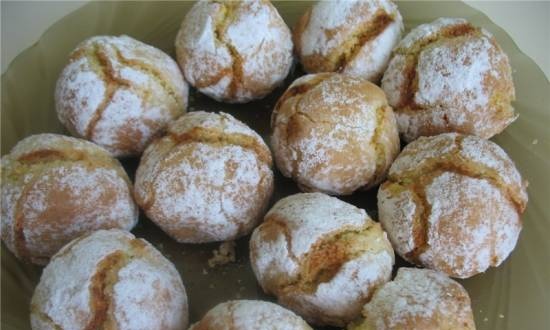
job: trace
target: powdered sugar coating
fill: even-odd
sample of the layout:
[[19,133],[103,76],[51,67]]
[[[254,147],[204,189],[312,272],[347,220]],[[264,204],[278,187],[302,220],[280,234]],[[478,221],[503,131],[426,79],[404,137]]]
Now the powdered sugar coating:
[[244,1],[223,3],[204,0],[196,3],[186,15],[175,42],[179,63],[187,80],[201,92],[219,101],[242,103],[261,98],[270,92],[283,81],[289,72],[292,61],[292,43],[289,29],[272,5],[266,1]]
[[200,242],[230,240],[246,234],[255,226],[267,204],[273,188],[273,178],[270,153],[260,136],[245,125],[226,113],[191,112],[170,125],[168,135],[156,141],[145,151],[136,175],[136,199],[151,219],[176,240],[184,242]]
[[474,136],[467,136],[454,133],[448,133],[432,137],[422,137],[408,145],[394,162],[389,173],[389,181],[383,184],[378,193],[378,203],[380,220],[388,234],[397,252],[406,259],[429,268],[436,269],[455,277],[466,278],[485,271],[489,266],[497,266],[508,257],[515,246],[521,229],[520,216],[527,203],[526,183],[521,178],[513,163],[503,150],[494,143]]
[[175,61],[161,51],[127,36],[95,36],[84,41],[70,54],[70,60],[58,79],[55,96],[57,113],[60,120],[74,135],[88,139],[104,147],[116,156],[123,156],[139,154],[150,140],[158,135],[169,122],[185,111],[188,93],[188,87]]
[[133,201],[129,179],[120,164],[110,157],[109,153],[101,147],[86,141],[54,134],[40,134],[28,137],[17,144],[10,153],[2,158],[2,238],[10,250],[19,257],[37,263],[44,263],[66,243],[81,235],[98,229],[115,228],[130,230],[137,223],[138,211]]
[[408,268],[400,268],[395,279],[383,285],[374,295],[371,301],[365,305],[363,313],[365,319],[361,325],[349,328],[354,330],[367,329],[377,330],[392,329],[407,329],[411,330],[420,329],[475,329],[469,295],[463,287],[443,274],[432,270]]
[[[373,81],[379,80],[389,61],[392,49],[400,39],[403,28],[402,18],[395,4],[389,0],[349,1],[336,0],[338,1],[321,1],[313,5],[311,9],[305,14],[307,18],[302,18],[305,22],[296,33],[298,55],[305,61],[304,66],[308,72],[321,72],[327,70],[324,65],[319,66],[318,62],[329,61],[346,47],[358,47],[353,56],[339,68],[334,69],[339,72],[360,77]],[[373,27],[367,27],[376,23],[377,16],[385,15],[391,18],[391,22],[381,31],[360,44],[348,44],[352,40]],[[311,64],[307,62],[311,60]]]
[[517,117],[510,104],[514,97],[514,91],[509,60],[492,35],[472,26],[464,19],[441,18],[431,23],[421,25],[410,32],[398,45],[382,81],[382,87],[387,94],[391,105],[396,109],[396,115],[400,132],[405,140],[411,141],[419,136],[454,131],[477,135],[487,139],[501,131]]
[[358,316],[361,306],[376,287],[390,278],[394,261],[393,252],[385,234],[381,231],[373,235],[369,248],[340,261],[341,265],[332,277],[319,283],[311,292],[295,288],[285,289],[285,286],[292,286],[304,276],[302,266],[320,244],[342,233],[360,231],[374,225],[365,211],[332,197],[319,193],[301,193],[284,198],[275,204],[265,217],[264,222],[253,232],[250,243],[251,262],[255,275],[264,291],[277,295],[279,302],[295,311],[309,321],[318,324],[342,325]]
[[228,330],[232,329],[249,330],[262,330],[268,328],[272,330],[311,330],[311,327],[297,315],[290,311],[270,302],[251,300],[235,300],[219,304],[207,312],[202,320],[191,326],[189,330]]
[[[458,277],[468,277],[486,270],[491,266],[498,266],[511,252],[515,246],[521,229],[521,224],[519,215],[511,202],[507,200],[499,189],[485,180],[471,178],[453,173],[446,172],[437,177],[426,188],[426,201],[431,207],[431,212],[428,219],[428,249],[419,256],[420,262],[428,268],[447,270],[452,275]],[[464,209],[465,204],[470,207]]]
[[[397,131],[395,120],[382,91],[374,85],[365,80],[338,74],[322,73],[298,78],[282,96],[273,113],[272,120],[273,133],[271,140],[277,165],[283,175],[294,178],[304,191],[320,191],[332,194],[349,194],[358,189],[373,186],[383,179],[387,169],[399,150]],[[305,90],[297,95],[294,90]]]
[[111,292],[104,292],[118,329],[181,329],[186,327],[188,318],[186,293],[178,273],[174,266],[146,241],[137,239],[130,233],[118,230],[100,230],[71,242],[56,254],[43,272],[39,283],[35,290],[31,304],[31,322],[33,329],[51,328],[74,329],[85,329],[94,317],[93,301],[98,298],[93,295],[92,286],[98,279],[93,277],[99,270],[100,263],[110,257],[117,255],[127,259],[120,269],[111,270],[117,273]]

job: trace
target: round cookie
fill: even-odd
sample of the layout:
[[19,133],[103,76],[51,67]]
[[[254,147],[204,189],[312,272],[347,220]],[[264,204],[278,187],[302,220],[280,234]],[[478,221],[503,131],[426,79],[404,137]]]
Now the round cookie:
[[73,135],[87,139],[104,147],[115,156],[130,156],[139,155],[150,141],[161,134],[168,123],[184,113],[187,105],[188,87],[176,62],[162,51],[125,35],[121,36],[96,36],[83,41],[70,55],[69,63],[64,68],[57,82],[55,93],[55,103],[59,120]]
[[370,302],[365,305],[363,311],[364,320],[348,327],[348,330],[429,330],[449,329],[462,330],[475,330],[475,325],[470,300],[467,291],[458,283],[441,273],[432,270],[409,268],[400,268],[395,279],[383,285],[373,296]]
[[138,210],[133,200],[131,182],[119,162],[110,156],[106,150],[92,143],[80,139],[54,134],[39,134],[30,136],[22,140],[6,155],[1,160],[2,183],[1,190],[1,234],[3,242],[20,259],[39,264],[46,264],[51,256],[67,243],[80,235],[99,229],[117,228],[131,230],[138,221]]
[[511,103],[515,98],[515,92],[509,60],[493,36],[484,29],[475,27],[465,20],[457,18],[441,18],[431,23],[421,25],[412,30],[397,46],[382,80],[382,86],[396,115],[400,134],[405,141],[410,142],[420,136],[429,136],[449,132],[477,135],[483,138],[489,138],[502,131],[517,118]]
[[338,72],[363,78],[375,82],[379,81],[388,64],[392,49],[400,39],[403,28],[402,18],[395,4],[389,0],[341,0],[337,1],[322,1],[318,2],[308,9],[300,19],[294,29],[293,36],[296,52],[305,71],[310,73],[327,72]]
[[188,330],[230,330],[234,329],[245,330],[262,330],[266,329],[275,330],[313,330],[307,323],[294,313],[275,304],[268,302],[256,300],[235,300],[219,304],[206,313],[202,320],[192,325]]
[[512,161],[496,143],[473,136],[447,133],[431,137],[422,137],[408,145],[396,159],[390,169],[387,181],[381,185],[378,194],[379,219],[387,233],[397,253],[410,262],[443,272],[453,277],[466,278],[485,271],[488,267],[500,265],[515,247],[522,225],[520,217],[525,209],[527,201],[526,183],[521,177]]
[[250,232],[260,219],[268,204],[273,188],[272,160],[270,151],[258,134],[241,122],[226,113],[190,112],[169,125],[167,135],[151,144],[144,153],[136,173],[135,192],[136,201],[149,217],[170,236],[179,242],[193,243],[232,240]]
[[292,51],[293,47],[290,31],[272,4],[267,0],[241,1],[226,1],[222,2],[203,0],[196,3],[185,16],[175,42],[177,59],[187,80],[202,93],[216,100],[231,103],[243,103],[262,98],[283,82],[289,71],[292,64]]
[[271,141],[276,163],[282,174],[295,180],[303,191],[321,191],[329,194],[348,195],[359,189],[367,189],[380,183],[384,178],[389,167],[399,151],[399,140],[395,118],[382,90],[366,80],[335,73],[321,73],[304,76],[294,81],[278,101],[273,112],[271,121],[272,133]]
[[31,303],[31,324],[33,329],[99,329],[142,330],[157,329],[176,330],[184,329],[188,322],[188,309],[186,292],[180,277],[174,265],[145,240],[136,238],[130,233],[119,230],[101,230],[77,239],[68,244],[55,255],[43,272],[39,283],[34,292]]
[[369,299],[376,288],[390,279],[394,260],[393,250],[381,226],[370,219],[365,211],[332,197],[319,193],[302,193],[283,198],[267,213],[262,224],[253,232],[250,242],[250,257],[253,270],[259,283],[265,292],[277,296],[279,303],[291,309],[311,323],[321,325],[343,326],[360,315],[361,308]]

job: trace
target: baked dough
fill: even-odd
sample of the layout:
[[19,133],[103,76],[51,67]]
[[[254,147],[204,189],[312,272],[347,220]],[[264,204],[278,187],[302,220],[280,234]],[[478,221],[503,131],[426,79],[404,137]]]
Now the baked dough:
[[87,139],[104,147],[115,156],[135,156],[140,154],[151,140],[160,135],[168,123],[185,112],[188,96],[188,87],[176,62],[162,51],[125,35],[121,36],[96,36],[83,41],[70,55],[69,62],[63,70],[57,82],[55,94],[56,108],[59,120],[73,135]]
[[151,220],[178,242],[197,243],[217,241],[233,240],[250,232],[260,219],[267,207],[273,188],[272,160],[270,151],[259,135],[243,123],[224,113],[211,113],[198,111],[186,114],[170,125],[166,136],[153,142],[144,153],[136,173],[135,192],[136,201]]
[[386,93],[390,104],[394,109],[402,138],[409,143],[420,136],[429,136],[447,132],[456,132],[489,138],[502,131],[517,118],[511,103],[516,97],[508,58],[492,35],[484,29],[475,27],[465,20],[458,18],[441,18],[431,23],[421,25],[412,30],[397,46],[382,80],[382,87]]
[[52,329],[94,329],[147,330],[155,329],[176,330],[184,329],[188,323],[188,309],[186,292],[180,277],[174,265],[145,240],[136,238],[130,233],[119,230],[101,230],[88,235],[82,236],[68,244],[59,251],[43,271],[40,281],[34,292],[31,303],[31,324],[33,330]]
[[390,279],[394,260],[394,253],[385,233],[379,224],[372,221],[364,210],[321,193],[301,193],[284,198],[277,202],[264,218],[264,222],[253,232],[250,242],[250,258],[253,270],[259,283],[265,292],[277,296],[279,303],[291,309],[312,324],[337,326],[341,327],[359,316],[362,306],[368,301],[375,289]]
[[378,83],[389,61],[392,49],[400,39],[403,28],[402,18],[395,4],[389,0],[335,0],[333,1],[319,1],[307,10],[298,22],[294,30],[293,35],[296,51],[304,69],[309,73],[328,72],[338,72],[363,78]]
[[383,285],[374,295],[370,302],[365,305],[363,311],[363,320],[355,325],[349,326],[347,330],[439,330],[443,329],[464,330],[475,330],[475,325],[470,300],[467,291],[458,283],[441,273],[432,270],[409,268],[400,268],[395,279]]
[[234,300],[219,304],[206,313],[202,320],[191,326],[188,330],[231,330],[235,329],[242,330],[263,330],[267,329],[274,330],[313,330],[307,323],[294,313],[275,304],[268,302],[256,300]]
[[335,73],[322,73],[303,76],[294,81],[278,101],[272,115],[272,135],[271,142],[277,167],[284,176],[293,178],[303,191],[318,191],[338,195],[348,195],[359,189],[367,189],[380,183],[384,178],[389,167],[399,151],[399,140],[395,118],[382,90],[366,80]]
[[500,265],[515,247],[522,225],[520,217],[525,209],[528,197],[526,190],[527,182],[522,179],[513,162],[496,143],[473,136],[447,133],[431,137],[422,137],[408,145],[396,159],[390,169],[387,181],[381,185],[378,194],[379,219],[387,233],[396,252],[410,262],[443,272],[453,277],[466,278],[485,271],[488,267]]
[[1,191],[1,232],[3,243],[20,259],[39,264],[46,264],[50,257],[64,245],[78,236],[99,229],[119,228],[129,230],[138,222],[138,210],[132,198],[132,188],[129,178],[118,161],[110,156],[106,150],[90,142],[75,138],[54,134],[39,134],[30,136],[20,141],[1,161],[2,182]]
[[216,100],[231,103],[242,103],[262,98],[283,82],[289,71],[292,64],[292,51],[293,47],[290,31],[273,5],[268,1],[263,0],[243,1],[214,1],[202,0],[195,3],[185,17],[175,41],[177,59],[187,80],[202,93]]

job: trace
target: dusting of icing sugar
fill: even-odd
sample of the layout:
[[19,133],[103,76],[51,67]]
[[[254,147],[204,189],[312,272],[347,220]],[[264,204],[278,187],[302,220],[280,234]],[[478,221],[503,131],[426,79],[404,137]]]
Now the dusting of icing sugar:
[[395,12],[398,19],[391,24],[375,38],[364,44],[356,55],[345,66],[343,73],[354,76],[359,76],[372,81],[378,80],[383,74],[387,66],[390,59],[392,50],[399,40],[401,36],[403,28],[402,19],[397,9]]
[[[466,39],[462,42],[450,44],[440,44],[436,47],[427,48],[420,53],[417,66],[418,84],[418,89],[414,96],[415,103],[421,106],[431,106],[435,104],[443,104],[449,106],[456,102],[462,108],[467,111],[472,112],[488,106],[490,91],[483,85],[488,76],[499,80],[500,73],[494,67],[494,60],[490,55],[494,47],[487,38]],[[460,125],[461,119],[448,118]],[[462,111],[454,111],[460,113]]]
[[[31,320],[35,325],[41,317],[38,313],[45,315],[62,329],[85,329],[92,316],[90,287],[98,266],[106,257],[116,252],[121,252],[127,256],[133,256],[132,261],[120,270],[118,279],[114,286],[113,313],[121,329],[136,329],[132,320],[141,320],[148,324],[152,322],[165,321],[162,325],[167,329],[178,329],[185,328],[187,320],[187,298],[180,278],[172,264],[156,251],[151,245],[144,241],[144,248],[140,250],[139,255],[135,255],[131,242],[135,237],[128,232],[117,230],[100,230],[67,245],[55,256],[44,270],[31,302]],[[156,299],[147,301],[147,309],[142,305],[136,304],[137,299],[150,298]],[[152,320],[144,319],[146,315],[151,315]],[[147,313],[154,311],[154,316]]]
[[204,316],[203,320],[192,326],[190,330],[197,328],[208,330],[229,330],[229,328],[247,330],[259,330],[268,328],[274,330],[312,330],[307,323],[294,313],[278,305],[269,302],[253,300],[235,300],[219,304],[213,308]]
[[[462,278],[471,276],[484,271],[493,264],[493,258],[496,258],[498,264],[507,257],[515,245],[521,227],[518,213],[500,190],[487,181],[468,177],[453,173],[445,172],[437,177],[426,188],[426,201],[431,207],[431,212],[428,219],[428,249],[419,256],[422,263],[431,268],[443,268],[450,272],[450,275]],[[494,228],[499,228],[500,236],[508,238],[503,241],[498,239]]]
[[[169,135],[153,143],[145,152],[136,175],[136,193],[139,203],[147,205],[147,214],[162,228],[178,240],[192,242],[214,241],[232,239],[248,232],[254,225],[270,195],[273,178],[270,164],[260,159],[254,150],[230,142],[219,145],[201,141],[198,135],[197,142],[193,140],[194,131],[199,128],[210,129],[223,141],[225,135],[228,139],[233,134],[238,134],[252,139],[269,154],[268,148],[258,134],[228,114],[223,113],[217,114],[198,111],[187,114],[169,126]],[[184,136],[189,133],[189,140],[179,143],[175,136]]]
[[354,229],[358,229],[362,228],[369,223],[370,219],[364,210],[355,207],[336,198],[320,193],[300,193],[279,200],[269,211],[264,218],[268,219],[273,216],[284,220],[289,231],[292,244],[292,250],[290,251],[295,257],[299,258],[306,254],[316,242],[326,235],[339,231],[343,228]]
[[185,120],[179,120],[172,123],[169,128],[169,132],[176,134],[184,134],[189,132],[194,129],[199,128],[211,129],[219,131],[225,134],[240,134],[255,139],[260,145],[265,145],[262,139],[258,134],[243,123],[239,121],[229,114],[221,112],[216,115],[203,111],[194,111],[185,115]]
[[[177,164],[166,166],[159,172],[153,184],[152,188],[155,193],[155,201],[147,212],[156,215],[153,220],[169,233],[196,231],[194,237],[179,238],[177,234],[172,235],[177,239],[191,241],[215,241],[235,238],[243,233],[243,228],[251,228],[260,214],[255,213],[257,203],[261,204],[265,196],[258,196],[258,189],[262,176],[270,172],[266,164],[259,164],[256,155],[252,152],[239,146],[230,145],[216,148],[206,144],[192,142],[176,147],[174,151],[163,160],[166,165],[177,160]],[[183,153],[187,157],[180,159]],[[242,205],[248,203],[253,205]]]
[[[126,36],[113,37],[109,36],[96,36],[82,42],[73,52],[74,59],[65,67],[58,80],[56,87],[56,107],[59,119],[72,133],[86,137],[108,149],[113,155],[124,156],[141,152],[147,142],[165,127],[166,123],[185,110],[188,94],[188,87],[176,63],[168,55],[157,49]],[[95,130],[97,117],[102,126],[99,131]],[[117,102],[110,102],[109,93],[115,93],[113,99]],[[121,137],[130,140],[121,143]],[[119,105],[124,108],[112,110]],[[104,106],[111,111],[103,111]],[[127,110],[134,114],[125,114]],[[101,60],[97,57],[101,52]],[[126,120],[132,116],[131,122]],[[106,90],[109,84],[110,91]],[[106,65],[110,68],[107,72]]]
[[[254,1],[236,3],[231,13],[227,13],[224,4],[207,1],[198,1],[185,17],[176,40],[176,48],[179,61],[186,78],[203,93],[215,99],[241,103],[262,97],[282,82],[287,75],[292,64],[292,44],[290,31],[273,6],[269,3]],[[231,95],[232,79],[239,79],[234,95]],[[227,24],[223,31],[219,31],[223,22],[218,22],[220,16]],[[236,64],[240,66],[240,72],[234,72]]]
[[[310,19],[306,28],[303,32],[301,48],[304,55],[311,55],[317,53],[327,55],[330,50],[338,46],[344,39],[343,33],[337,30],[345,25],[350,26],[354,26],[360,23],[364,18],[358,15],[354,15],[356,8],[361,5],[361,1],[320,1],[313,6],[311,10]],[[326,30],[335,30],[337,34],[328,39]]]
[[56,109],[65,109],[57,112],[60,121],[64,126],[69,127],[74,126],[74,131],[83,137],[97,109],[103,100],[106,90],[106,84],[103,80],[93,69],[89,61],[85,58],[81,58],[68,64],[63,71],[60,78],[57,82],[56,92],[55,90]]
[[389,172],[390,177],[398,176],[406,172],[411,171],[420,167],[428,161],[441,158],[457,149],[456,139],[459,135],[455,133],[446,133],[430,137],[421,137],[407,145],[393,163]]
[[378,209],[380,222],[388,234],[390,240],[392,245],[399,255],[404,256],[415,248],[413,232],[413,222],[415,217],[415,213],[417,208],[411,192],[407,190],[396,195],[392,194],[383,187],[379,189],[377,198],[378,202]]
[[[34,182],[24,198],[20,211],[24,216],[24,226],[23,231],[27,248],[31,255],[44,256],[51,256],[72,239],[86,233],[103,228],[114,227],[129,230],[138,222],[138,211],[132,199],[130,188],[125,180],[116,169],[97,168],[93,169],[77,164],[70,166],[60,166],[42,173],[40,178]],[[58,198],[67,198],[62,201]]]
[[462,25],[468,23],[468,21],[462,18],[451,18],[443,17],[439,18],[432,22],[419,25],[413,29],[400,41],[396,47],[397,51],[401,51],[403,49],[407,49],[413,47],[416,43],[420,41],[431,37],[437,34],[442,30],[454,26]]
[[[80,139],[54,134],[39,134],[30,136],[20,141],[9,154],[2,158],[2,238],[13,252],[20,257],[30,258],[32,262],[41,263],[60,249],[63,245],[79,235],[102,228],[121,228],[130,230],[138,220],[138,210],[132,199],[129,180],[120,164],[110,157],[106,150],[92,143]],[[22,256],[16,248],[14,233],[14,221],[16,212],[22,216],[22,231],[25,241],[26,255]],[[44,152],[57,152],[63,155],[60,160],[40,160],[28,164],[19,159]],[[91,166],[81,163],[79,159],[73,160],[71,154],[79,151],[83,153],[84,160],[95,160],[106,163],[99,166]]]
[[408,82],[408,78],[405,71],[407,60],[407,56],[400,54],[395,54],[390,60],[381,82],[381,86],[386,94],[388,99],[388,103],[393,107],[398,106],[402,101],[402,92],[405,88]]
[[[432,270],[408,268],[400,268],[395,279],[382,286],[374,295],[372,299],[364,308],[365,322],[373,326],[377,329],[396,328],[405,328],[412,325],[415,330],[414,324],[426,324],[423,322],[436,322],[433,326],[441,325],[437,322],[447,325],[452,324],[459,324],[467,329],[474,329],[472,312],[467,292],[461,285],[442,274]],[[449,318],[457,321],[450,321]]]
[[523,184],[521,176],[513,162],[503,149],[494,142],[473,136],[464,136],[460,153],[463,157],[488,167],[495,170],[503,182],[509,185],[513,185],[517,193],[519,193],[526,202],[527,198],[524,184]]
[[345,263],[334,277],[328,282],[321,283],[313,294],[291,293],[287,299],[297,300],[295,301],[304,306],[313,305],[315,310],[311,315],[305,317],[313,318],[317,317],[317,313],[321,313],[323,318],[333,318],[350,320],[356,318],[360,313],[361,309],[366,297],[370,296],[376,287],[385,282],[390,281],[394,258],[393,254],[383,250],[375,254],[369,254],[365,253],[356,258]]
[[[118,281],[113,287],[113,295],[114,315],[120,329],[137,330],[160,329],[181,329],[182,325],[188,324],[188,316],[186,312],[181,312],[187,310],[187,301],[184,288],[177,272],[171,264],[162,271],[158,271],[158,265],[154,265],[143,259],[135,259],[118,271]],[[142,288],[140,291],[135,288]]]
[[372,223],[365,211],[327,195],[319,193],[301,193],[284,198],[275,204],[265,217],[264,223],[255,230],[250,240],[250,248],[252,267],[260,283],[266,292],[277,293],[280,303],[291,307],[308,320],[315,320],[329,324],[342,324],[357,317],[362,305],[375,287],[389,280],[394,260],[393,251],[385,233],[373,237],[370,243],[372,249],[381,248],[375,251],[368,249],[343,262],[336,274],[328,280],[318,284],[313,292],[305,292],[301,290],[286,290],[282,292],[275,292],[280,286],[299,281],[301,265],[314,246],[331,235],[347,231],[360,230]]
[[[371,85],[365,80],[337,74],[318,74],[299,78],[289,89],[304,85],[315,78],[322,80],[301,95],[300,99],[291,98],[282,104],[272,118],[273,135],[272,140],[274,151],[278,165],[286,176],[292,176],[302,185],[304,190],[318,190],[330,193],[346,194],[365,186],[371,178],[376,166],[373,136],[377,128],[377,111],[386,104],[385,99],[374,91],[365,93],[365,89]],[[301,134],[289,134],[288,126],[290,122]],[[389,124],[380,129],[390,129]]]

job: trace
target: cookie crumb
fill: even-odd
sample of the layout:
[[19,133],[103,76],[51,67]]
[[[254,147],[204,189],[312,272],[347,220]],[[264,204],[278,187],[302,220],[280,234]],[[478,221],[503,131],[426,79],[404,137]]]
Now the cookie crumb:
[[213,257],[208,260],[208,264],[210,268],[213,268],[220,265],[224,265],[233,262],[235,262],[236,258],[235,253],[235,245],[236,245],[234,241],[228,241],[220,244],[218,249],[213,250]]
[[500,319],[504,318],[504,315],[503,314],[499,314],[499,318],[502,318]]
[[534,145],[538,144],[538,139],[534,139],[532,142],[533,146]]
[[488,322],[488,318],[486,316],[483,320],[484,322]]
[[205,275],[209,274],[208,273],[208,272],[204,267],[202,270],[202,274]]

